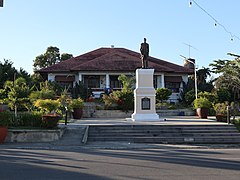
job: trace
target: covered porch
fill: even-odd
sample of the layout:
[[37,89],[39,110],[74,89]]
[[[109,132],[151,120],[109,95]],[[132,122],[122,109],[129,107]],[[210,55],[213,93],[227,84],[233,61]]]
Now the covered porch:
[[[80,73],[62,74],[48,74],[48,80],[51,81],[55,81],[71,90],[76,84],[77,83],[82,82],[87,89],[91,89],[93,94],[95,98],[99,98],[101,94],[108,90],[121,90],[122,88],[122,84],[118,79],[118,78],[121,74],[125,74],[127,76],[135,76],[135,73],[103,73],[105,72],[100,73],[96,73],[88,72],[82,73],[78,72]],[[183,84],[188,82],[188,75],[176,74],[156,73],[154,74],[153,83],[155,88],[167,88],[171,90],[172,90],[172,94],[170,98],[169,99],[170,102],[177,102],[179,98],[179,95],[183,88]]]

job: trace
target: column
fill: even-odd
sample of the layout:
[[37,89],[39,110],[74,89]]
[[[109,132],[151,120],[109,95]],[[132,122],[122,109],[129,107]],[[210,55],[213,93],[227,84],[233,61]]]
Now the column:
[[158,75],[157,78],[157,88],[161,88],[162,84],[161,86],[161,75]]
[[162,88],[166,88],[165,87],[164,74],[162,74],[161,77],[161,84],[162,82],[161,86]]
[[106,88],[110,88],[110,78],[109,74],[106,74]]
[[79,77],[78,80],[80,81],[84,80],[82,78],[82,74],[80,72],[78,76]]

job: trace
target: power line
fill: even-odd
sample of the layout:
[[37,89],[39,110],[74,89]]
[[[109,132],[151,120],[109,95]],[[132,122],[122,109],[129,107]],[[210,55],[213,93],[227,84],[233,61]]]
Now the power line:
[[213,16],[208,12],[194,0],[190,0],[189,5],[189,7],[191,7],[193,3],[206,14],[216,23],[213,25],[217,26],[217,25],[223,28],[224,31],[230,35],[231,39],[232,42],[234,39],[235,38],[239,40],[240,40],[240,38],[232,33],[232,32],[227,29],[223,24],[219,23],[219,21]]

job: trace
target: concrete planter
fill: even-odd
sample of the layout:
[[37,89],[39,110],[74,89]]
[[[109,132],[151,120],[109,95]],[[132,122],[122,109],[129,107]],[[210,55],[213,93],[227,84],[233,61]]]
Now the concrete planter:
[[93,117],[98,118],[128,118],[132,116],[130,115],[134,112],[129,112],[127,113],[120,110],[96,110],[94,114],[93,113]]
[[8,134],[6,138],[5,142],[35,142],[33,143],[42,142],[51,142],[59,140],[62,136],[64,134],[65,128],[60,128],[62,129],[40,130],[34,130],[16,129],[10,129],[8,130]]
[[8,129],[9,128],[0,126],[0,144],[4,143],[5,140],[8,133]]
[[[98,118],[130,118],[133,112],[131,111],[127,113],[124,112],[120,110],[96,110],[91,117]],[[181,115],[188,116],[194,116],[195,114],[196,113],[192,110],[188,109],[178,109],[174,110],[156,110],[157,114],[161,116],[177,116]]]
[[83,109],[81,108],[73,108],[73,110],[72,114],[74,119],[81,119],[83,114]]
[[196,113],[194,113],[196,112],[190,109],[177,109],[167,110],[163,109],[165,110],[161,109],[162,110],[157,109],[156,111],[158,112],[156,113],[160,115],[160,117],[163,116],[195,116]]
[[196,112],[199,117],[199,118],[203,119],[207,119],[208,113],[208,108],[198,108],[197,107]]
[[[219,122],[227,122],[227,115],[217,114],[216,116],[216,120]],[[229,118],[230,120],[230,115]]]

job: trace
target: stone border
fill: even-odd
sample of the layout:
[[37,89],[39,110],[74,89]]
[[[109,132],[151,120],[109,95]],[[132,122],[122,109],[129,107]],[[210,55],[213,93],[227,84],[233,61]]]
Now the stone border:
[[51,130],[53,129],[47,130],[38,129],[36,130],[16,129],[10,129],[8,130],[8,134],[6,138],[5,142],[11,142],[9,143],[18,142],[22,142],[26,143],[32,142],[36,143],[43,142],[51,142],[59,140],[63,135],[65,131],[66,128],[59,128],[61,129],[57,129]]

